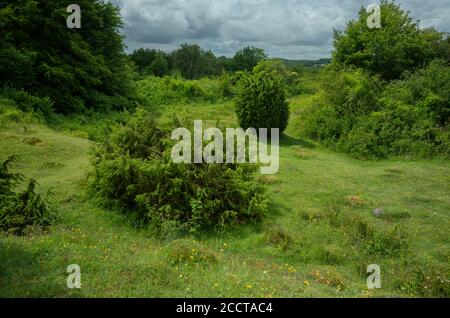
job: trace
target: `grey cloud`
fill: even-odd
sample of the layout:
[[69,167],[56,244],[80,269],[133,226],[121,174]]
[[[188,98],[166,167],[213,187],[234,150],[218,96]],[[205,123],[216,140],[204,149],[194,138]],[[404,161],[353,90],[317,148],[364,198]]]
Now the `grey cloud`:
[[[231,56],[237,50],[248,45],[254,45],[263,48],[271,56],[290,58],[310,59],[330,56],[333,29],[343,29],[348,20],[356,18],[359,8],[377,2],[376,0],[353,1],[349,0],[244,0],[110,0],[119,6],[125,23],[124,33],[127,37],[127,44],[130,50],[141,47],[171,50],[186,42],[195,42],[219,55]],[[421,27],[435,26],[442,31],[450,32],[450,2],[446,0],[433,0],[426,2],[419,0],[405,0],[400,2],[405,10],[410,11],[413,17],[421,20]]]

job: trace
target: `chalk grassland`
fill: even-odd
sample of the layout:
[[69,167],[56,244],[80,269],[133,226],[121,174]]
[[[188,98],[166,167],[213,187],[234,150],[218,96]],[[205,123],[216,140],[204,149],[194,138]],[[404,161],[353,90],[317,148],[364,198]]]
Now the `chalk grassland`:
[[[0,161],[14,153],[21,157],[14,169],[39,181],[41,191],[52,189],[60,219],[47,233],[35,231],[24,237],[15,237],[0,233],[0,297],[373,297],[396,296],[404,297],[449,296],[450,226],[450,164],[445,161],[358,161],[330,151],[297,135],[296,125],[301,109],[314,101],[314,95],[302,95],[291,100],[291,118],[289,127],[281,141],[280,172],[274,176],[261,176],[261,182],[265,183],[271,203],[270,211],[261,224],[240,227],[221,233],[206,233],[200,237],[168,237],[164,240],[156,240],[144,229],[134,229],[122,214],[102,208],[85,193],[85,178],[90,168],[90,151],[92,142],[65,132],[59,132],[38,124],[3,123],[0,132]],[[188,120],[201,119],[211,126],[237,127],[233,104],[229,102],[176,103],[158,109],[163,121],[176,114]],[[367,290],[366,267],[373,263],[380,264],[382,272],[382,289]],[[66,267],[71,264],[81,265],[82,287],[79,291],[66,288]],[[371,214],[374,208],[382,208],[385,214],[378,219]]]

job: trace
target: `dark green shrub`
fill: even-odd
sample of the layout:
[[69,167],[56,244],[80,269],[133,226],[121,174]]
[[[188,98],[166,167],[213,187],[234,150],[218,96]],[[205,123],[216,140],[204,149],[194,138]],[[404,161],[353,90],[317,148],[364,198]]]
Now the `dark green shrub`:
[[1,164],[0,169],[0,196],[10,195],[14,193],[14,188],[17,183],[23,180],[23,176],[19,173],[14,173],[9,171],[10,165],[18,159],[15,155],[9,157]]
[[[68,30],[65,21],[67,16],[65,9],[69,3],[65,0],[43,1],[34,1],[28,0],[20,1],[4,0],[0,9],[0,61],[0,87],[7,86],[24,90],[35,96],[42,98],[49,97],[54,103],[55,112],[65,114],[93,109],[105,110],[103,107],[111,105],[115,109],[122,109],[121,101],[135,99],[124,52],[123,37],[119,31],[122,26],[119,8],[108,2],[88,0],[82,0],[78,2],[83,11],[82,23],[83,27],[75,32]],[[104,103],[97,103],[100,99]]]
[[23,175],[9,172],[9,168],[11,163],[17,159],[11,155],[0,167],[0,229],[9,233],[17,235],[21,235],[26,231],[27,227],[34,227],[45,228],[50,225],[55,218],[53,209],[49,202],[49,193],[45,198],[36,192],[36,181],[31,178],[26,189],[23,192],[15,193],[14,188],[18,181],[23,180]]
[[412,74],[406,74],[402,80],[392,82],[385,85],[376,78],[371,77],[358,70],[331,72],[325,77],[324,92],[317,103],[305,109],[302,113],[300,127],[305,135],[321,142],[327,146],[360,159],[369,159],[388,158],[392,156],[431,158],[437,156],[448,157],[450,150],[448,124],[449,120],[450,80],[450,68],[440,61],[434,61],[427,67]]
[[[302,112],[300,126],[302,133],[311,138],[320,141],[326,145],[335,149],[339,149],[346,151],[345,145],[338,146],[340,139],[349,134],[361,116],[365,116],[379,109],[377,101],[382,91],[383,84],[377,77],[371,77],[360,70],[348,70],[339,72],[330,71],[325,74],[321,82],[324,92],[316,102]],[[373,138],[370,131],[360,142],[357,138],[355,142],[360,143],[363,148],[365,143]],[[353,139],[350,134],[349,139]]]
[[332,106],[326,104],[320,101],[313,106],[306,108],[301,114],[301,119],[299,123],[299,128],[304,135],[312,139],[319,141],[328,146],[333,147],[341,135],[341,132],[345,130],[346,123],[336,116],[336,114]]
[[94,170],[90,180],[91,190],[109,205],[117,207],[133,216],[137,224],[149,224],[157,229],[164,227],[165,222],[176,223],[183,228],[194,231],[200,228],[219,228],[258,219],[266,207],[262,188],[252,175],[255,167],[250,165],[190,164],[174,164],[171,159],[171,142],[167,140],[167,133],[158,128],[155,121],[149,118],[147,113],[140,111],[127,125],[116,125],[108,141],[96,149],[94,160]]
[[354,118],[358,116],[369,114],[374,111],[378,110],[378,105],[377,101],[383,90],[383,82],[377,77],[371,76],[358,69],[348,69],[350,70],[336,72],[330,71],[326,73],[322,81],[322,85],[324,89],[326,101],[334,106],[334,110],[339,118]]
[[32,95],[23,90],[19,90],[5,87],[0,90],[0,95],[1,95],[15,102],[19,109],[25,112],[36,112],[42,115],[44,118],[49,119],[53,116],[53,103],[49,97],[45,97],[43,98]]
[[416,106],[421,112],[435,123],[441,127],[445,127],[449,124],[450,116],[450,66],[441,60],[434,60],[428,66],[413,73],[407,73],[401,81],[392,82],[383,94],[383,98],[389,100],[396,100],[412,106]]
[[150,64],[148,68],[146,69],[149,74],[153,74],[156,76],[161,77],[165,76],[169,74],[169,66],[167,60],[165,56],[161,54],[157,54],[157,55],[154,61]]
[[234,71],[250,71],[261,61],[267,58],[267,56],[263,49],[258,48],[254,47],[245,47],[237,52],[234,56],[232,62]]
[[272,128],[280,128],[280,134],[287,128],[289,117],[289,107],[286,100],[284,83],[282,78],[275,72],[267,72],[264,71],[251,74],[243,74],[237,85],[235,101],[236,107],[236,113],[241,127],[245,129],[250,128],[266,128],[270,130]]

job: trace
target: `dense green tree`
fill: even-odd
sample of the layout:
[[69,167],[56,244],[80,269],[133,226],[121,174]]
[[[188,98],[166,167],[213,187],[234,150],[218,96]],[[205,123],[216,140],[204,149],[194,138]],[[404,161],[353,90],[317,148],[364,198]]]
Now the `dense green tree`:
[[233,58],[233,65],[234,71],[252,71],[255,66],[262,60],[268,58],[263,49],[252,47],[245,47],[236,53]]
[[285,64],[281,60],[277,59],[272,59],[268,60],[264,60],[260,62],[254,67],[253,72],[257,73],[262,72],[274,72],[281,76],[287,85],[288,82],[289,84],[290,78],[290,73],[288,69]]
[[156,76],[161,77],[162,77],[169,74],[170,73],[167,59],[164,54],[157,54],[155,58],[148,68],[148,72]]
[[5,85],[17,89],[23,89],[36,96],[48,96],[53,100],[55,110],[61,113],[69,113],[75,111],[81,111],[87,108],[121,108],[131,105],[130,98],[132,97],[131,82],[127,80],[126,58],[123,52],[123,38],[119,32],[122,22],[118,8],[107,2],[92,0],[80,0],[76,2],[81,7],[81,29],[69,29],[66,24],[66,20],[69,15],[65,10],[74,1],[66,0],[4,0],[0,5],[0,79],[0,87]]
[[[177,72],[183,77],[187,79],[196,79],[207,76],[218,76],[225,72],[246,71],[252,71],[257,64],[267,58],[263,50],[252,47],[247,47],[237,52],[234,58],[228,58],[224,56],[216,57],[212,51],[206,51],[198,45],[185,43],[179,48],[168,54],[157,50],[140,48],[128,56],[135,65],[137,71],[141,74],[148,74],[162,76],[170,73]],[[164,63],[163,59],[167,60]]]
[[129,56],[130,59],[134,64],[138,72],[143,75],[153,75],[161,77],[170,74],[169,58],[168,54],[160,50],[150,49],[145,49],[141,48],[134,51]]
[[345,32],[335,31],[334,36],[333,64],[338,67],[347,66],[356,66],[379,75],[384,79],[390,80],[399,78],[404,71],[411,71],[429,62],[434,58],[438,57],[439,53],[432,47],[440,47],[445,35],[432,29],[420,30],[418,22],[414,22],[407,12],[403,11],[398,4],[393,1],[382,0],[381,5],[381,28],[369,28],[367,22],[369,16],[365,8],[361,8],[358,20],[348,22]]
[[204,52],[202,48],[196,44],[192,45],[185,43],[179,49],[172,52],[172,62],[175,69],[179,70],[181,74],[184,78],[191,79],[195,79],[200,77],[201,73],[201,67],[202,59]]
[[221,68],[218,60],[212,52],[203,50],[201,47],[195,44],[192,45],[185,43],[171,54],[172,64],[173,68],[181,73],[182,76],[187,79],[197,79],[203,76],[210,76],[219,75],[221,72]]
[[236,111],[240,126],[245,129],[250,128],[260,129],[261,128],[266,128],[270,131],[271,128],[280,128],[280,134],[287,128],[289,117],[289,107],[286,100],[285,87],[283,79],[278,72],[262,70],[251,74],[245,73],[241,74],[240,79],[237,84],[235,101]]
[[234,68],[233,64],[233,60],[232,58],[228,58],[224,56],[220,56],[218,59],[218,62],[220,66],[221,71],[224,72],[233,72]]
[[209,76],[215,76],[220,75],[222,71],[222,67],[214,53],[210,51],[207,51],[203,56],[203,62],[204,66],[202,70],[202,74]]
[[424,34],[428,39],[427,43],[431,44],[427,47],[428,51],[427,57],[438,59],[445,61],[446,63],[450,63],[450,33],[439,32],[432,28],[427,29],[423,30]]
[[132,54],[129,55],[130,60],[134,63],[137,71],[142,74],[151,65],[156,58],[158,52],[157,50],[140,48],[141,49],[134,50]]

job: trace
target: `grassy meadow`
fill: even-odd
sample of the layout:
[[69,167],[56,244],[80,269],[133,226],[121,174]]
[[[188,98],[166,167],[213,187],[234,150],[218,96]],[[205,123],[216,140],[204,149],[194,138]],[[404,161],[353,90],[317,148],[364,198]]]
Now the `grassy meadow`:
[[[276,175],[258,177],[265,186],[270,203],[268,211],[260,223],[237,226],[227,231],[213,231],[200,234],[157,238],[144,227],[134,228],[128,218],[119,212],[102,207],[86,190],[86,176],[92,168],[90,162],[92,147],[114,119],[125,120],[128,112],[102,115],[93,119],[74,117],[60,118],[58,124],[50,126],[19,113],[4,117],[0,130],[0,162],[12,154],[20,156],[13,169],[38,180],[40,193],[51,189],[59,219],[46,231],[31,228],[25,236],[15,236],[0,232],[0,297],[410,297],[449,296],[450,226],[450,164],[444,160],[358,160],[325,148],[319,144],[302,136],[298,131],[302,110],[313,103],[321,91],[314,89],[305,89],[305,93],[289,98],[291,117],[288,127],[280,141],[280,172]],[[200,118],[211,125],[233,127],[238,126],[233,103],[228,100],[187,100],[179,99],[151,108],[163,123],[175,114],[188,123]],[[82,287],[79,291],[66,288],[66,267],[71,264],[80,264]],[[381,266],[382,289],[367,289],[367,266],[374,263]],[[375,208],[382,208],[385,214],[377,219],[372,213]],[[14,108],[3,98],[1,107],[6,110]]]

